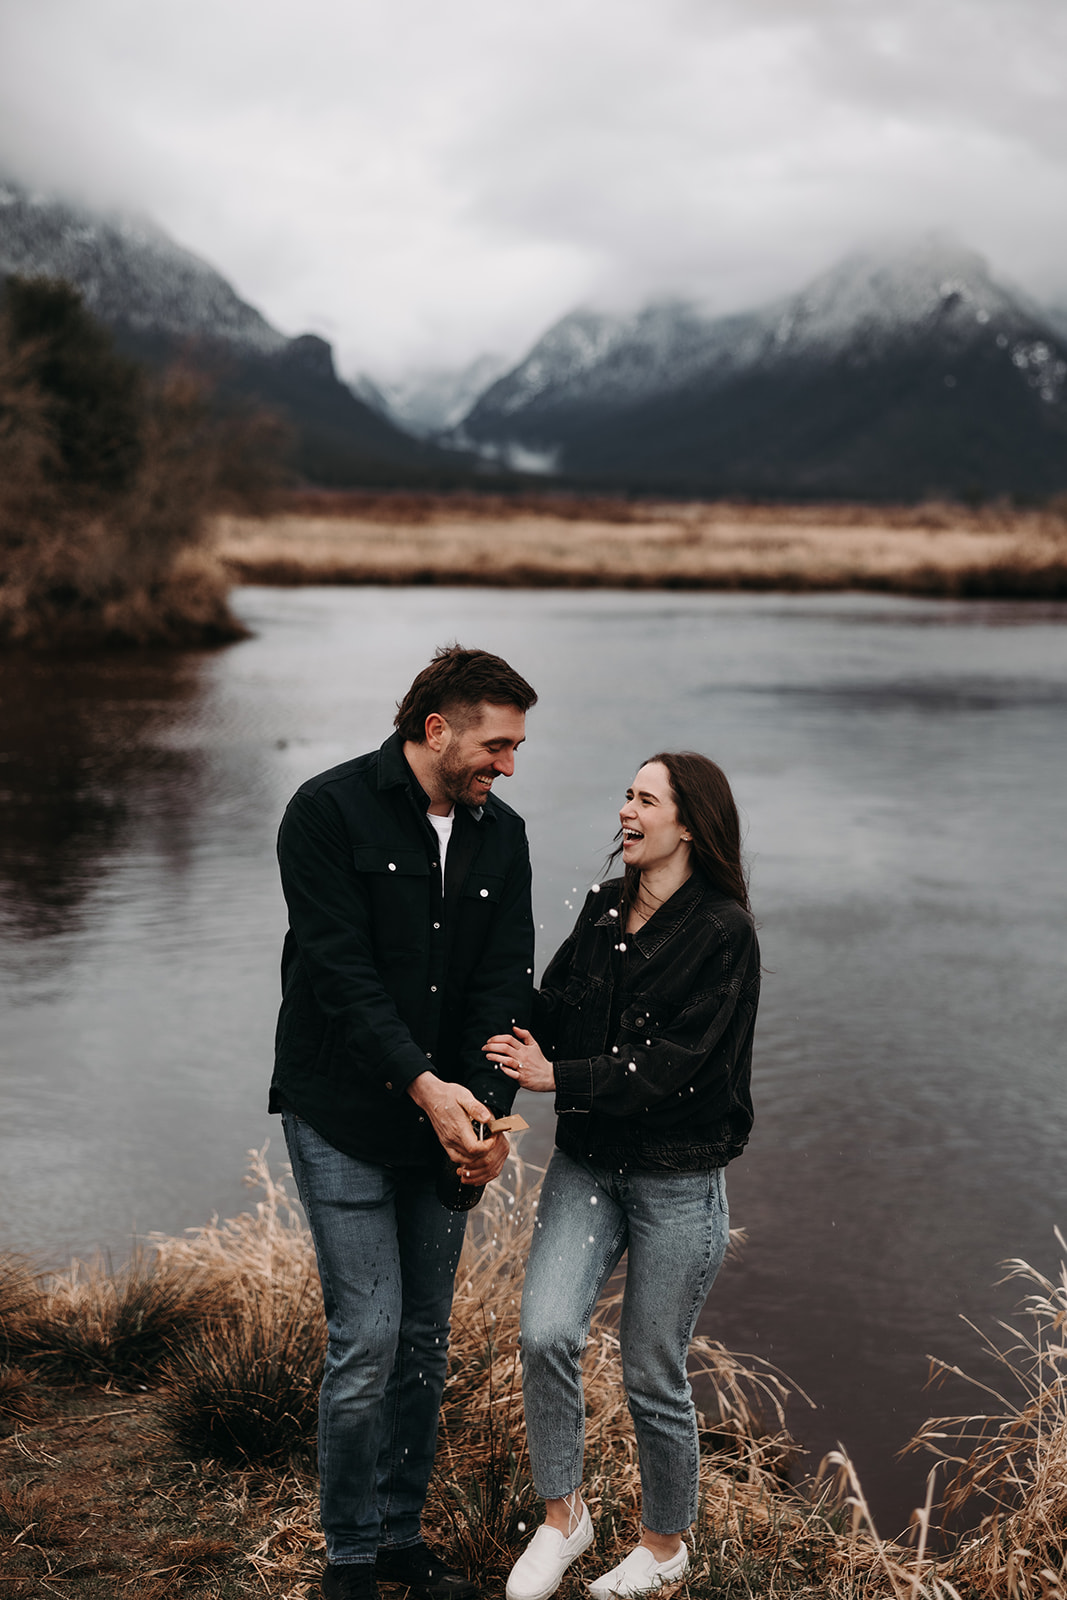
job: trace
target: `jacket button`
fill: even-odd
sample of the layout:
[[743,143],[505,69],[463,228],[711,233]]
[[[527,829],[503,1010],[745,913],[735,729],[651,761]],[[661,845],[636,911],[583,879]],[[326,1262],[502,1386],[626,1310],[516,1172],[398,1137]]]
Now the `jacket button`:
[[386,1082],[385,1086],[387,1090],[392,1091],[393,1086],[391,1082]]
[[480,889],[480,896],[487,899],[489,891],[485,888]]
[[437,985],[431,985],[430,988],[431,993],[437,993]]
[[388,865],[388,870],[394,872],[396,871],[396,867],[395,863],[391,862]]
[[441,926],[439,922],[434,922],[432,927],[436,930],[439,930]]

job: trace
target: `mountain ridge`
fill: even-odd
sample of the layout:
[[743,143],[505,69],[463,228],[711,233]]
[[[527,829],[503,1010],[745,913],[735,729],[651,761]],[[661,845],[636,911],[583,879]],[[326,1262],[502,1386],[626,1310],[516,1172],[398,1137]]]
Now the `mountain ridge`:
[[453,434],[453,440],[501,460],[539,453],[568,481],[614,484],[640,491],[909,498],[929,494],[1051,493],[1067,486],[1067,344],[1054,319],[1024,292],[998,284],[981,255],[934,235],[885,252],[852,252],[797,292],[751,310],[715,318],[686,301],[656,301],[624,317],[580,308],[556,322],[517,366],[484,393]]
[[357,395],[336,373],[331,345],[313,333],[287,337],[238,294],[223,275],[146,218],[96,211],[77,202],[29,188],[10,176],[0,176],[0,279],[13,274],[64,279],[79,290],[88,309],[111,330],[120,349],[157,370],[178,361],[201,369],[210,381],[218,404],[227,407],[249,404],[269,406],[287,421],[293,437],[293,465],[301,477],[326,486],[397,483],[441,486],[471,482],[472,471],[455,455],[416,438]]

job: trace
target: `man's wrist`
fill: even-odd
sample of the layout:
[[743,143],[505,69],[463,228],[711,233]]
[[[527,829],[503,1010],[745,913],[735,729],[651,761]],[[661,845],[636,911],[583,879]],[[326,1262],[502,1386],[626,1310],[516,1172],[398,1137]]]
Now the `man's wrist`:
[[427,1099],[433,1099],[435,1087],[440,1085],[442,1081],[431,1070],[426,1070],[414,1078],[406,1087],[406,1092],[419,1107],[425,1110]]

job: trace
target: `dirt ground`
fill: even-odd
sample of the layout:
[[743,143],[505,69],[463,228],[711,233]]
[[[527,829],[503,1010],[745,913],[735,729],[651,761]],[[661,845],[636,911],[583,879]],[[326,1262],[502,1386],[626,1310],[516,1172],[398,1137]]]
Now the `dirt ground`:
[[237,1472],[183,1460],[156,1420],[157,1396],[93,1387],[58,1389],[29,1385],[0,1420],[0,1495],[0,1600],[38,1600],[52,1594],[80,1600],[161,1600],[164,1595],[190,1600],[235,1600],[264,1595],[289,1600],[314,1592],[323,1557],[314,1519],[315,1484],[312,1474]]

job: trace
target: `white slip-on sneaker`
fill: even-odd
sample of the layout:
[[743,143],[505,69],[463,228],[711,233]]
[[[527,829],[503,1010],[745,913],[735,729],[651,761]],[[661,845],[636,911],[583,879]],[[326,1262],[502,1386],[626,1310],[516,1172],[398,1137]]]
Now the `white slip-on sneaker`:
[[583,1505],[582,1515],[573,1534],[566,1538],[559,1530],[543,1525],[538,1528],[527,1547],[512,1569],[506,1587],[506,1600],[547,1600],[557,1589],[569,1565],[590,1546],[594,1535],[588,1508]]
[[647,1547],[639,1545],[614,1568],[588,1585],[589,1592],[597,1600],[627,1600],[634,1597],[652,1593],[666,1585],[679,1581],[684,1575],[689,1565],[689,1549],[683,1540],[681,1550],[667,1562],[659,1562]]

